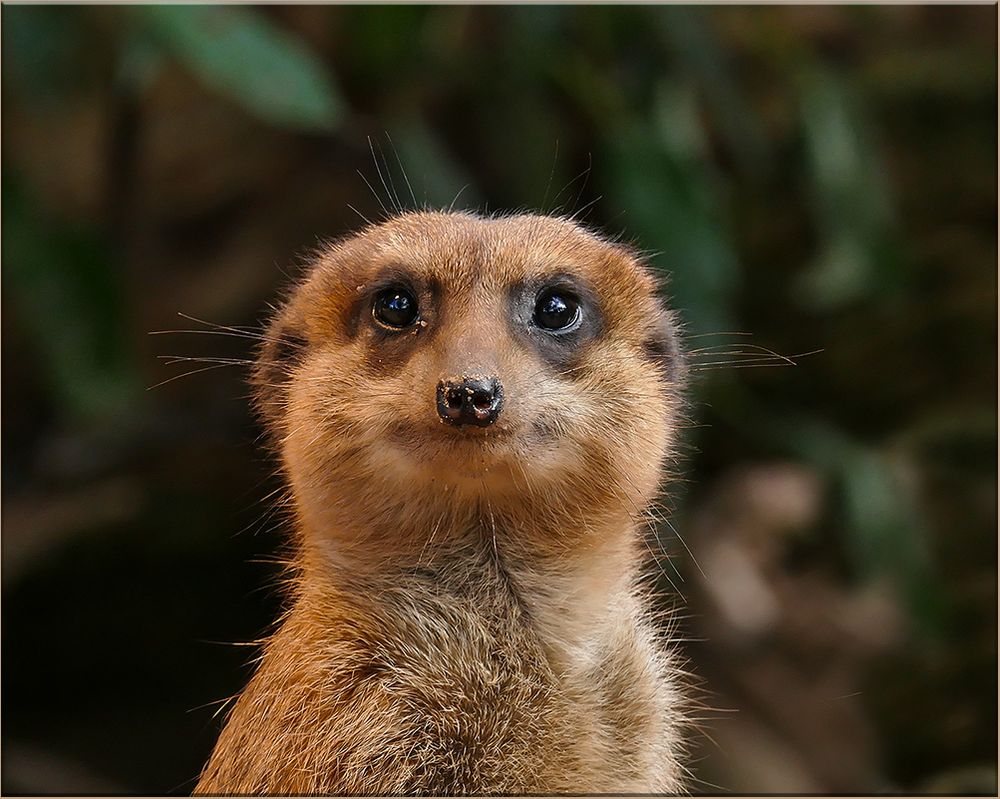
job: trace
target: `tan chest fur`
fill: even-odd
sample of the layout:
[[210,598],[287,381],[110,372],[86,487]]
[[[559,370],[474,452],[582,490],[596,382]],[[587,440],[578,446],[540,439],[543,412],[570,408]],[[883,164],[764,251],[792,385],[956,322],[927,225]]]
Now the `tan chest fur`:
[[[450,568],[463,567],[476,577],[464,585],[429,572],[366,587],[366,598],[349,601],[334,594],[301,597],[267,650],[259,672],[239,700],[197,793],[415,794],[512,794],[574,792],[673,792],[679,789],[676,732],[679,698],[668,678],[669,670],[627,591],[614,598],[614,607],[598,619],[573,618],[591,609],[525,593],[513,594],[484,551],[477,561],[451,560]],[[573,626],[588,630],[585,637],[572,635]]]

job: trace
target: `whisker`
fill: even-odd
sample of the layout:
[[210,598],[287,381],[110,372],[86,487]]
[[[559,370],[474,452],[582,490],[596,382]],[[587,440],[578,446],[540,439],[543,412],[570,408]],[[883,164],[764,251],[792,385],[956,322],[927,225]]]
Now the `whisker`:
[[372,138],[369,135],[368,141],[374,164],[379,178],[390,202],[394,202],[394,211],[398,214],[401,210],[398,198],[390,188],[379,164]]
[[448,208],[449,212],[453,210],[456,203],[461,195],[466,189],[470,187],[471,183],[465,183],[459,190],[456,194]]
[[584,205],[571,215],[570,219],[575,221],[590,208],[603,199],[603,195],[599,195]]
[[689,339],[701,338],[713,336],[752,336],[753,334],[745,331],[735,332],[730,331],[728,332],[712,332],[696,334],[685,335],[684,338]]
[[147,388],[147,391],[155,389],[173,381],[202,372],[221,368],[233,365],[229,363],[217,363],[212,365],[193,370],[180,375],[177,375],[167,379]]
[[357,174],[359,175],[375,197],[383,212],[385,220],[392,217],[392,215],[386,207],[381,197],[366,177],[360,170],[356,170]]
[[204,363],[237,364],[249,365],[254,363],[254,360],[246,359],[228,358],[209,356],[191,356],[169,355],[157,355],[156,358],[163,360],[168,364],[172,364],[182,362],[200,362]]
[[555,196],[553,200],[554,207],[552,211],[559,212],[562,210],[563,206],[558,204],[559,198],[579,180],[588,176],[591,168],[589,163],[587,168],[578,174],[565,184]]
[[[574,206],[578,205],[584,191],[589,180],[593,165],[592,154],[588,151],[588,165],[583,174],[584,175],[584,179],[574,200]],[[585,209],[580,209],[571,214],[570,220],[576,220],[580,214]],[[587,205],[592,205],[592,203]]]
[[360,217],[360,218],[370,226],[374,226],[371,220],[363,214],[356,208],[352,204],[348,203],[347,207]]
[[272,340],[261,334],[245,331],[234,332],[223,330],[177,329],[179,330],[165,330],[149,331],[147,335],[188,334],[213,335],[225,336],[260,341]]
[[547,200],[554,176],[558,159],[559,145],[558,138],[555,141],[555,151],[552,166],[546,187],[541,206],[543,212],[546,212],[546,206]]
[[676,528],[668,519],[663,519],[664,522],[674,534],[688,553],[697,568],[707,582],[709,581],[706,574],[696,559],[692,551]]
[[413,204],[415,210],[419,205],[417,201],[413,190],[398,152],[393,143],[391,137],[386,130],[386,137],[393,150],[399,168],[410,194]]

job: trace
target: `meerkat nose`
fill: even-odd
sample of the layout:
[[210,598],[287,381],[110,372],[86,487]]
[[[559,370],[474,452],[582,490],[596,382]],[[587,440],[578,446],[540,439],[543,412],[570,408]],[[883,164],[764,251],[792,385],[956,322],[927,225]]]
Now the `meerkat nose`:
[[466,377],[456,380],[442,380],[437,386],[437,410],[442,421],[458,426],[467,424],[482,427],[486,427],[494,423],[499,416],[503,403],[503,391],[500,382],[495,378],[470,378]]

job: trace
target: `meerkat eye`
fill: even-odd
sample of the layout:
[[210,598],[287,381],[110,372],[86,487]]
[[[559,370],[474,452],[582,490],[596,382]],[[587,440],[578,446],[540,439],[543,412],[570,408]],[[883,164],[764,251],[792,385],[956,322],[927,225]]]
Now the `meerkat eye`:
[[579,302],[569,293],[563,290],[555,288],[550,288],[545,290],[538,296],[535,307],[533,319],[537,326],[550,331],[562,331],[573,326],[579,321],[581,314]]
[[416,321],[418,314],[417,301],[409,291],[400,287],[390,287],[379,292],[375,297],[373,308],[373,315],[376,321],[389,328],[400,329],[406,328]]

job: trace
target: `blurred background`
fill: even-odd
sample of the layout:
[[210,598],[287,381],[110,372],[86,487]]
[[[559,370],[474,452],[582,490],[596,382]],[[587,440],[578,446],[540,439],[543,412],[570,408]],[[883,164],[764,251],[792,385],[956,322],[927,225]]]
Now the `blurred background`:
[[249,407],[246,380],[253,339],[210,333],[256,329],[311,245],[347,233],[396,204],[572,213],[651,252],[687,328],[695,425],[686,435],[687,479],[670,490],[671,520],[660,532],[662,582],[684,618],[680,636],[706,706],[693,741],[694,792],[884,792],[991,793],[997,792],[997,10],[995,6],[832,7],[4,6],[2,10],[2,499],[3,793],[188,793],[219,732],[218,703],[246,683],[254,650],[235,645],[265,634],[281,605],[273,562],[285,535],[268,502],[278,484]]

